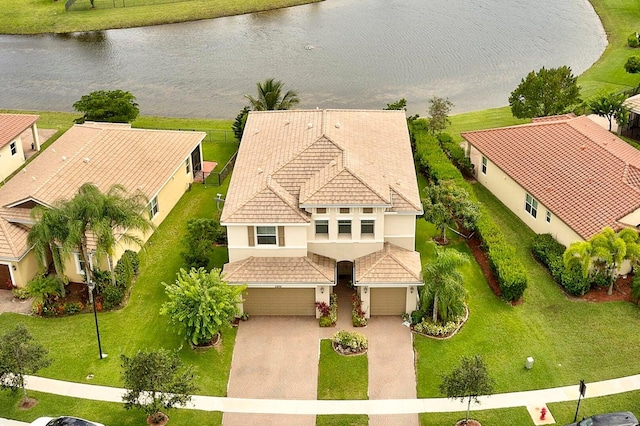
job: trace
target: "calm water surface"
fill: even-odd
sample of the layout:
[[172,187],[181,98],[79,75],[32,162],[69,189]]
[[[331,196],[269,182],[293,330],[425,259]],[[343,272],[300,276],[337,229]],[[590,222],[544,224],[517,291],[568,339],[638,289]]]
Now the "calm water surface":
[[327,0],[321,3],[256,14],[179,24],[81,34],[30,36],[0,36],[0,78],[3,88],[0,98],[0,108],[72,111],[72,104],[83,95],[95,90],[117,88],[130,91],[137,96],[142,114],[188,117],[233,118],[246,103],[243,94],[255,94],[255,83],[271,76],[284,81],[287,89],[297,89],[303,108],[379,108],[402,97],[409,99],[409,112],[424,115],[431,95],[449,97],[455,104],[455,112],[461,112],[505,105],[509,94],[530,70],[569,64],[577,75],[585,70],[599,57],[606,45],[606,35],[588,0]]

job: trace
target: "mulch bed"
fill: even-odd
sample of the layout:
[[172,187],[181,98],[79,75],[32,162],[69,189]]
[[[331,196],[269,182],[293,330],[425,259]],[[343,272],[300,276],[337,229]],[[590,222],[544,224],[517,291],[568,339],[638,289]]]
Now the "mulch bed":
[[58,299],[59,303],[80,302],[85,305],[89,302],[88,288],[86,284],[82,283],[69,282],[65,287],[66,293],[64,297]]
[[[580,297],[575,297],[565,293],[568,298],[593,302],[622,301],[626,301],[634,303],[631,296],[631,283],[633,279],[632,273],[625,277],[620,276],[614,285],[612,296],[607,294],[608,287],[596,288],[591,289],[588,293]],[[487,254],[482,250],[480,240],[478,236],[474,234],[468,241],[468,245],[472,251],[474,257],[480,266],[488,282],[489,286],[496,296],[501,297],[501,290],[497,278],[491,269]],[[510,303],[515,306],[522,303],[522,298],[520,300]]]

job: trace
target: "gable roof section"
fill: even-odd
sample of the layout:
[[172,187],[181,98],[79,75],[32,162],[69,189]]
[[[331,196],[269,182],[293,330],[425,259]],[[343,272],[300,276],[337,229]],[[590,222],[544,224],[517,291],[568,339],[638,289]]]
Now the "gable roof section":
[[640,207],[640,152],[584,116],[557,120],[550,120],[517,126],[462,133],[464,138],[583,238],[588,239],[606,226],[619,228],[618,220]]
[[153,197],[183,163],[185,159],[200,143],[205,136],[204,132],[190,132],[136,129],[120,126],[103,126],[93,123],[88,125],[75,125],[11,179],[0,190],[0,216],[7,225],[5,230],[0,226],[0,257],[15,257],[20,250],[26,250],[26,233],[14,229],[25,217],[24,212],[16,209],[28,202],[51,206],[56,200],[72,198],[82,183],[91,182],[104,192],[114,184],[122,184],[129,193],[139,190],[149,198]]
[[627,107],[630,111],[636,113],[636,114],[640,114],[640,94],[638,94],[630,97],[624,101],[623,105]]
[[355,268],[356,274],[355,281],[360,285],[367,283],[413,283],[417,285],[422,284],[422,278],[420,256],[418,252],[407,250],[393,244],[386,242],[382,250],[370,254],[362,257],[355,260]]
[[[243,223],[248,219],[245,209],[254,197],[260,197],[270,180],[275,181],[296,200],[297,209],[301,204],[346,205],[352,204],[391,205],[391,186],[400,193],[408,206],[413,206],[415,212],[422,211],[404,111],[326,110],[294,110],[290,111],[273,111],[251,112],[248,118],[222,215],[221,221],[228,223]],[[257,223],[270,221],[265,219]]]
[[251,257],[235,262],[225,264],[223,270],[224,280],[230,283],[240,284],[251,283],[277,283],[284,284],[288,283],[297,284],[302,283],[325,284],[333,284],[335,279],[335,263],[333,259],[309,252],[306,257]]
[[15,114],[0,114],[0,148],[6,145],[17,138],[24,131],[35,123],[39,119],[39,115]]

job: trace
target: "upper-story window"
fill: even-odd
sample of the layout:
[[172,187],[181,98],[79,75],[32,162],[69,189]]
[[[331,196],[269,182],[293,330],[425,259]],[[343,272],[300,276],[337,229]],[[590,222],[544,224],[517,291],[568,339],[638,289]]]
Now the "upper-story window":
[[340,208],[339,211],[340,214],[349,214],[350,212],[350,208]]
[[531,216],[535,218],[537,217],[538,201],[529,194],[527,192],[526,196],[525,205],[525,209]]
[[319,214],[326,214],[327,210],[326,208],[316,208],[316,213]]
[[482,174],[485,174],[486,176],[487,168],[487,158],[483,156],[482,159]]
[[185,159],[185,166],[186,174],[189,174],[191,171],[191,161],[190,157],[187,157],[186,161]]
[[329,225],[328,220],[316,220],[315,223],[315,231],[316,235],[327,235],[329,232]]
[[152,198],[149,204],[149,208],[150,214],[152,218],[156,216],[158,214],[159,210],[158,204],[158,200],[157,196],[153,198]]
[[363,214],[372,214],[373,212],[373,208],[363,208]]
[[366,234],[372,235],[374,234],[375,226],[375,221],[373,220],[362,220],[361,223],[361,234],[364,235],[368,235]]
[[550,211],[547,210],[546,215],[546,220],[549,224],[551,221],[551,215]]
[[351,220],[339,220],[338,223],[338,233],[344,235],[351,234],[351,224],[352,226]]
[[259,226],[256,228],[257,244],[260,245],[276,245],[277,240],[276,227],[274,226]]
[[12,156],[17,154],[17,145],[15,141],[12,141],[10,145],[10,151]]

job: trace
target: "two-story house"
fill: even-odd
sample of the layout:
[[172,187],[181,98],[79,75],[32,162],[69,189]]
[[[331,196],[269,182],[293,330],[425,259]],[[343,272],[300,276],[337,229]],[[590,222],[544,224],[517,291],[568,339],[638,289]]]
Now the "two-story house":
[[229,259],[223,270],[227,283],[248,285],[242,308],[251,315],[317,315],[315,302],[328,302],[335,285],[349,285],[356,289],[367,315],[398,315],[416,309],[418,288],[422,283],[420,254],[415,251],[415,223],[422,209],[404,111],[330,110],[252,111],[248,117],[220,222],[227,228]]

